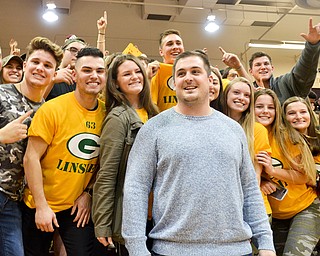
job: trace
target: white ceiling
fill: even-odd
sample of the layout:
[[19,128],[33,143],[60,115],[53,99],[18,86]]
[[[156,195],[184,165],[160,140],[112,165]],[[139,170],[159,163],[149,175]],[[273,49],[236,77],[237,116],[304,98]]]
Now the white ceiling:
[[[158,41],[159,35],[164,29],[173,28],[180,30],[186,49],[208,48],[209,54],[212,64],[224,67],[220,60],[221,54],[218,50],[218,46],[222,46],[227,51],[233,52],[241,56],[245,64],[252,53],[256,49],[248,49],[247,44],[250,39],[304,41],[299,33],[308,31],[308,20],[311,15],[315,24],[320,22],[320,0],[198,0],[76,0],[54,0],[60,12],[60,20],[54,24],[47,24],[40,18],[47,0],[0,0],[0,43],[4,55],[9,53],[8,41],[13,37],[18,41],[20,49],[24,49],[31,38],[38,35],[45,36],[62,45],[66,35],[75,34],[82,37],[92,45],[96,45],[96,20],[103,15],[104,10],[108,11],[107,48],[110,52],[122,51],[130,41],[139,46],[140,50],[149,56],[160,60],[158,53]],[[273,56],[276,67],[280,73],[287,71],[294,63],[300,52],[295,50],[271,50],[266,51]],[[216,21],[220,26],[220,30],[212,35],[203,30],[207,15],[211,12],[216,16]],[[168,15],[169,21],[147,19],[151,14],[159,16]],[[301,4],[311,9],[300,8],[296,3]],[[259,24],[264,26],[254,26]]]

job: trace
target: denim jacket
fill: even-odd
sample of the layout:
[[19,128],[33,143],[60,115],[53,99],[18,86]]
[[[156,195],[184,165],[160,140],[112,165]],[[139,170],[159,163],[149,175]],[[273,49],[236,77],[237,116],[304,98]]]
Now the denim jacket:
[[95,226],[95,233],[96,237],[112,237],[114,241],[124,244],[124,241],[121,235],[122,215],[123,188],[128,156],[136,136],[143,123],[134,109],[125,105],[121,105],[112,109],[104,121],[100,141],[100,168],[97,174],[96,181],[94,185],[93,192],[92,218]]

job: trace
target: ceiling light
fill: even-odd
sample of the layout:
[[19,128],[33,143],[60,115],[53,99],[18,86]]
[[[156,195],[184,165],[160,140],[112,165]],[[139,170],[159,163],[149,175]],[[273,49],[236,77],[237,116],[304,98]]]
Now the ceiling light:
[[56,7],[57,6],[53,3],[48,3],[47,6],[48,9],[55,9]]
[[54,10],[56,7],[56,5],[52,2],[48,3],[47,4],[47,9],[43,15],[42,16],[43,19],[49,22],[54,22],[58,20],[58,16],[57,15],[54,11]]
[[290,49],[301,50],[305,48],[305,43],[300,41],[281,41],[263,40],[250,40],[250,42],[248,45],[249,47],[258,48],[264,48],[283,49]]
[[295,0],[296,4],[297,5],[302,8],[309,9],[319,9],[320,7],[320,1],[318,0]]
[[218,26],[215,22],[215,15],[212,15],[211,11],[207,18],[207,22],[205,28],[206,31],[212,33],[218,30],[219,28],[219,24]]

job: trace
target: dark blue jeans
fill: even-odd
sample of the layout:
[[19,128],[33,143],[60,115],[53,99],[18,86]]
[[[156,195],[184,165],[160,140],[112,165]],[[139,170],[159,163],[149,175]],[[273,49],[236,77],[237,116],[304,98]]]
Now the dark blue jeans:
[[[84,227],[77,227],[77,222],[73,222],[76,214],[71,215],[71,208],[66,210],[56,213],[56,217],[59,224],[58,230],[65,247],[68,256],[93,256],[93,247],[95,238],[92,220]],[[35,226],[35,209],[31,209],[24,204],[23,205],[23,238],[25,253],[26,256],[44,256],[49,255],[49,250],[53,236],[53,232],[43,232]]]
[[4,193],[0,192],[0,256],[24,256],[23,250],[22,229],[22,223],[20,206],[19,202],[13,201],[8,198]]

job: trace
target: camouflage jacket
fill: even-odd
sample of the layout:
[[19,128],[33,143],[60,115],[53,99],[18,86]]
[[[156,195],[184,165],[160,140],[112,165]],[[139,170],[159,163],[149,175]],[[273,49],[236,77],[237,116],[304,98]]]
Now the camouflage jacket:
[[[27,144],[27,139],[26,139],[10,144],[4,144],[0,143],[0,190],[13,200],[19,200],[24,186],[24,181],[23,158]],[[13,84],[2,84],[0,87],[0,128],[2,128],[6,125],[31,109],[34,109],[32,116],[42,103],[36,103],[24,97],[16,88]],[[28,118],[24,123],[30,126],[31,118]]]

